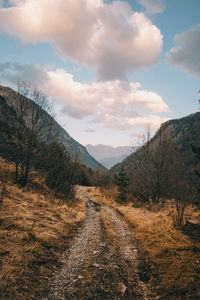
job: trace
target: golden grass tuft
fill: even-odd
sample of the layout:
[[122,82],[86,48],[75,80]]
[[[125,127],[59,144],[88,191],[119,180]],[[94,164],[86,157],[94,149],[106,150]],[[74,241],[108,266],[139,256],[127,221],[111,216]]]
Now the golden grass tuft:
[[47,291],[48,279],[52,276],[55,269],[61,266],[61,253],[67,249],[72,238],[85,217],[85,203],[78,201],[74,206],[70,206],[58,199],[51,200],[46,196],[34,190],[24,191],[15,186],[11,185],[11,180],[13,167],[9,164],[0,161],[0,172],[7,170],[8,177],[7,186],[8,194],[4,199],[0,211],[0,299],[4,300],[7,299],[38,299]]

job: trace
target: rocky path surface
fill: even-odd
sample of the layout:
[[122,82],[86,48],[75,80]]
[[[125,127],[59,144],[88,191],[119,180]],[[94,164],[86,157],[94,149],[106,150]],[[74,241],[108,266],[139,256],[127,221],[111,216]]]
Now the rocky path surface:
[[133,234],[124,220],[114,209],[93,199],[82,190],[80,195],[87,205],[87,215],[84,226],[74,240],[71,247],[63,256],[63,268],[55,277],[51,284],[49,293],[44,299],[56,300],[71,299],[75,299],[79,300],[84,299],[139,299],[156,299],[152,292],[151,285],[151,280],[143,259],[141,259]]

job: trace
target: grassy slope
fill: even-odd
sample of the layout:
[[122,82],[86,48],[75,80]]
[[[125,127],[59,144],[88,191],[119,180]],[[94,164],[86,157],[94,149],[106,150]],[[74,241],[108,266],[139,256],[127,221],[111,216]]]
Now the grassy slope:
[[[61,254],[66,249],[81,223],[85,217],[85,205],[79,201],[75,206],[70,206],[61,202],[56,198],[53,202],[42,194],[32,190],[24,191],[8,183],[7,187],[8,195],[4,200],[0,210],[0,299],[39,299],[39,296],[46,294],[48,282],[48,278],[52,276],[54,271],[61,266]],[[13,170],[11,165],[4,163],[0,163],[0,172],[7,170],[11,174]]]
[[[122,205],[116,204],[113,199],[115,194],[111,193],[108,197],[102,196],[98,199],[114,207],[126,218],[135,234],[135,236],[141,246],[145,251],[150,259],[154,268],[155,275],[157,274],[160,282],[159,287],[159,293],[162,299],[200,299],[200,243],[192,239],[180,230],[176,230],[173,225],[171,204],[168,204],[165,208],[158,212],[151,212],[146,209],[133,207],[132,204]],[[200,222],[200,211],[194,207],[190,207],[187,212],[186,217]]]

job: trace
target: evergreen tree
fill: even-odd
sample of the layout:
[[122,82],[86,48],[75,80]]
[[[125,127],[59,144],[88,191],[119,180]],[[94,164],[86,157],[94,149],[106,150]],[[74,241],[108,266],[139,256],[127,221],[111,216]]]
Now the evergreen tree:
[[117,201],[121,202],[125,202],[127,199],[127,194],[128,180],[127,175],[123,168],[124,167],[122,167],[119,173],[115,177],[115,183],[118,187],[118,192]]

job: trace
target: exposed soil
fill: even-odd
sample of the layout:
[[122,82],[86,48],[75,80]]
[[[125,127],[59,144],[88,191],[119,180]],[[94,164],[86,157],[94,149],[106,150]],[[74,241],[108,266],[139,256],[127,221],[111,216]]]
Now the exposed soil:
[[112,208],[95,200],[81,190],[82,199],[87,203],[87,216],[84,225],[74,240],[72,246],[63,255],[63,266],[62,270],[55,274],[54,280],[50,283],[49,292],[42,300],[48,299],[52,300],[71,299],[151,299],[157,299],[156,295],[152,291],[151,284],[152,280],[151,276],[151,272],[138,248],[132,232],[123,218]]

